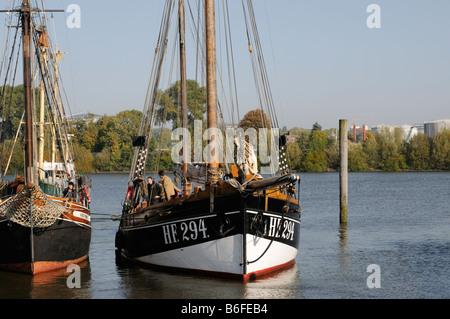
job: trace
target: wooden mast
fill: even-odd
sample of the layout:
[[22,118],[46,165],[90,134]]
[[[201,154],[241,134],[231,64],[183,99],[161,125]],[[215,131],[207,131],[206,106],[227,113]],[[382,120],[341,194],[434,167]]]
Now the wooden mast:
[[47,51],[49,47],[45,27],[43,27],[42,33],[39,40],[39,46],[42,53],[40,57],[41,61],[41,70],[40,93],[40,117],[39,124],[38,147],[39,145],[38,154],[38,166],[43,170],[39,170],[39,177],[41,180],[45,178],[45,175],[43,169],[44,159],[45,137],[45,92],[44,73],[45,75],[44,67],[47,63]]
[[23,0],[21,13],[22,21],[23,61],[23,69],[24,91],[25,113],[25,178],[26,182],[35,184],[36,182],[35,170],[34,149],[32,107],[32,87],[31,64],[31,11],[29,5],[28,0]]
[[[205,12],[206,34],[206,63],[207,85],[207,129],[217,129],[218,125],[217,108],[217,89],[216,66],[216,52],[215,29],[215,17],[214,0],[205,0]],[[215,137],[213,135],[211,139],[211,144],[215,145],[214,150],[214,155],[209,159],[209,163],[207,165],[207,172],[208,180],[209,185],[218,183],[219,164],[218,141],[214,141]]]
[[[181,106],[182,124],[182,128],[188,129],[188,117],[187,94],[187,87],[186,64],[186,59],[185,36],[185,17],[184,0],[179,0],[179,10],[178,14],[179,18],[179,37],[180,53],[180,71],[181,77],[180,81],[181,93]],[[187,170],[189,159],[188,147],[187,142],[188,141],[187,137],[183,137],[183,182],[182,180],[183,188],[183,192],[185,196],[189,195],[189,187],[188,182],[186,178]]]

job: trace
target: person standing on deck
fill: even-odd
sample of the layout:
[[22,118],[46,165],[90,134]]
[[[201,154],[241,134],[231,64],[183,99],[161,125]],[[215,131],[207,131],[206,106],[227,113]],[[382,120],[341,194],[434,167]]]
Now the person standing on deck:
[[171,198],[176,198],[176,196],[181,190],[178,188],[176,186],[168,176],[165,176],[165,172],[163,170],[159,170],[158,174],[161,179],[162,184],[161,195],[161,200],[163,201],[167,201],[173,199]]
[[161,185],[160,187],[159,183],[153,182],[152,176],[147,178],[148,182],[147,186],[148,188],[148,201],[149,205],[153,205],[160,202],[161,192]]

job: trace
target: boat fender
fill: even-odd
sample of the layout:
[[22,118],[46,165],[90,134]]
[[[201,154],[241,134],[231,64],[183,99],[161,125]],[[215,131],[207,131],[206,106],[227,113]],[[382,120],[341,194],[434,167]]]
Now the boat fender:
[[91,200],[86,187],[87,186],[83,185],[84,190],[89,203],[91,203]]

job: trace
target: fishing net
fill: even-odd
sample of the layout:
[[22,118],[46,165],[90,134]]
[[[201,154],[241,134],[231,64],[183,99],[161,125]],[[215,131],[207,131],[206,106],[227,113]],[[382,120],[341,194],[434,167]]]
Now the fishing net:
[[25,227],[31,227],[44,228],[53,225],[58,218],[63,214],[65,210],[64,206],[52,200],[38,189],[34,186],[29,188],[26,184],[19,192],[19,193],[9,198],[0,204],[0,216],[5,218]]

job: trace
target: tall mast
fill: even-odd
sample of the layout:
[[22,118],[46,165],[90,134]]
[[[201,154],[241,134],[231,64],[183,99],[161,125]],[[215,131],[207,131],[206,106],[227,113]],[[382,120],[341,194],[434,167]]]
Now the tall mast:
[[[216,67],[216,52],[215,29],[215,17],[214,0],[205,0],[205,12],[206,34],[206,56],[207,90],[207,125],[208,129],[215,128],[217,129],[217,90]],[[218,141],[215,141],[214,135],[211,140],[211,145],[215,145],[214,150],[214,155],[212,156],[207,164],[208,175],[208,182],[211,184],[215,184],[218,180],[219,166]]]
[[[45,136],[45,130],[44,132],[45,124],[45,89],[44,76],[45,72],[44,69],[47,62],[47,54],[48,44],[47,35],[44,25],[40,36],[39,43],[39,47],[42,53],[40,57],[41,71],[40,94],[40,112],[39,129],[38,144],[39,148],[38,155],[38,167],[43,168],[44,158]],[[39,175],[40,179],[44,179],[45,175],[43,170],[39,170]]]
[[32,106],[32,87],[31,64],[31,11],[29,5],[28,0],[23,0],[21,13],[22,19],[23,62],[23,69],[25,111],[25,178],[26,182],[34,183],[36,182],[35,169],[34,167],[35,163],[34,157],[33,132]]
[[[182,127],[186,129],[188,128],[188,117],[187,94],[187,87],[186,64],[186,59],[185,36],[185,17],[184,0],[179,0],[179,10],[178,14],[179,18],[179,28],[180,60],[180,70],[181,78],[180,82],[181,90],[181,107],[182,123]],[[188,183],[185,177],[187,172],[187,168],[189,159],[187,140],[187,137],[183,137],[183,173],[184,177],[182,182],[183,184],[183,191],[184,195],[189,195]]]

